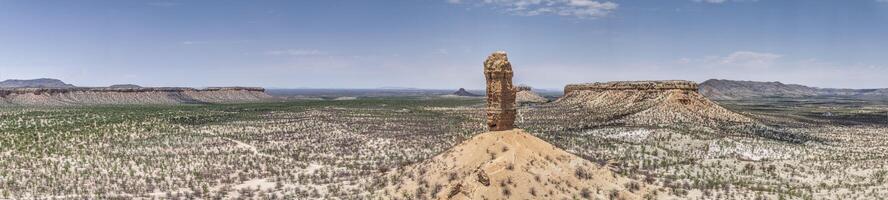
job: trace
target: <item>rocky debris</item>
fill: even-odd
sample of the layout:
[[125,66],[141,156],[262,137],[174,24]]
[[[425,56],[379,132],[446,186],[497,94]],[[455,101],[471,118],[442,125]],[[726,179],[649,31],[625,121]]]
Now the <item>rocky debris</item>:
[[767,82],[745,81],[710,79],[700,84],[699,92],[703,95],[716,100],[732,100],[762,98],[773,97],[794,98],[805,97],[830,96],[835,97],[846,97],[868,99],[873,99],[888,98],[888,88],[884,89],[843,89],[810,87],[802,85],[792,84],[786,84],[779,82]]
[[474,94],[469,92],[463,88],[458,88],[460,89],[452,94],[453,95],[457,96],[474,97],[478,97],[482,95],[480,95]]
[[109,86],[109,88],[142,88],[141,86],[133,84],[117,84]]
[[445,152],[428,160],[406,167],[401,171],[393,171],[385,180],[393,180],[394,185],[390,185],[375,194],[383,199],[397,198],[418,199],[575,199],[579,197],[586,199],[639,199],[649,194],[653,197],[665,197],[665,192],[658,196],[649,193],[657,188],[642,182],[637,182],[615,173],[608,168],[571,154],[519,129],[478,134]]
[[75,87],[74,85],[68,84],[58,79],[40,78],[41,79],[19,80],[15,79],[11,79],[0,82],[0,88],[68,88]]
[[666,81],[623,81],[587,83],[579,84],[571,84],[566,86],[564,90],[565,96],[575,91],[586,90],[595,91],[618,90],[622,91],[637,90],[655,90],[660,91],[673,90],[698,91],[698,84],[694,82],[681,80],[668,80]]
[[247,87],[214,87],[199,89],[180,87],[158,87],[122,88],[98,87],[73,87],[69,88],[0,88],[0,106],[65,106],[88,105],[110,105],[133,104],[170,104],[193,103],[223,103],[259,101],[271,98],[263,88]]
[[490,184],[490,179],[487,174],[484,170],[480,170],[480,168],[477,173],[477,178],[478,182],[485,186],[489,186]]
[[515,86],[516,94],[516,102],[520,104],[532,104],[545,103],[549,101],[547,98],[543,97],[536,93],[532,91],[532,88],[528,86],[517,86],[516,88]]
[[484,63],[484,74],[487,82],[487,86],[486,90],[487,94],[487,123],[489,131],[496,131],[509,130],[513,129],[516,112],[515,105],[515,91],[512,84],[513,71],[510,63],[508,60],[506,52],[502,51],[498,51],[490,55]]

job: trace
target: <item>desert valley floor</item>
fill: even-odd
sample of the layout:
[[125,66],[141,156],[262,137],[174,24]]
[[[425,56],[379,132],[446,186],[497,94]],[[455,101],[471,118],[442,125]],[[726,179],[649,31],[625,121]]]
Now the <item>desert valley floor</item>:
[[[3,108],[0,112],[0,199],[58,198],[63,199],[130,198],[225,199],[430,199],[447,190],[447,179],[423,179],[427,170],[414,170],[413,166],[442,153],[484,131],[484,99],[449,97],[376,97],[339,100],[292,100],[280,102],[232,104],[132,106],[96,106],[53,108]],[[769,99],[716,102],[726,110],[703,108],[695,110],[642,101],[623,104],[585,102],[580,104],[565,100],[542,104],[528,104],[520,106],[517,126],[526,132],[586,160],[616,176],[628,178],[616,186],[623,190],[639,190],[639,184],[647,185],[648,192],[639,198],[707,199],[885,199],[888,194],[888,102],[820,98],[816,99]],[[544,197],[548,192],[545,176],[536,180],[489,180],[504,188],[503,197]],[[619,192],[571,184],[575,199],[595,198]],[[416,183],[407,192],[392,193],[404,181]],[[517,150],[503,148],[486,152],[492,156]],[[588,175],[585,171],[568,172],[580,178]]]

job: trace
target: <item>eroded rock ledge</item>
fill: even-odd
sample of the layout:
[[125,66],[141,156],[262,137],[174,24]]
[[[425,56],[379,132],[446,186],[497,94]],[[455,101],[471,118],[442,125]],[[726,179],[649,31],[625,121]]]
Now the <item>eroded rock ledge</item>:
[[684,90],[697,92],[698,88],[698,84],[692,81],[676,80],[669,80],[665,81],[625,81],[603,82],[575,84],[570,84],[564,87],[564,94],[566,95],[574,91],[585,90],[601,91],[610,90]]

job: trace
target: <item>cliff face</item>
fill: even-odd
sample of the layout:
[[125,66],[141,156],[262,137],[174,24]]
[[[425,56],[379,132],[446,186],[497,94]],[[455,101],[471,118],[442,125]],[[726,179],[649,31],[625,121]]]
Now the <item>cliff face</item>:
[[594,83],[572,84],[566,86],[564,90],[565,97],[566,96],[575,91],[606,91],[610,90],[625,91],[652,90],[656,90],[663,91],[670,90],[697,91],[699,86],[695,83],[690,81],[676,80],[671,80],[667,81],[620,81],[600,83]]
[[710,79],[700,84],[700,93],[712,99],[719,100],[727,100],[748,99],[768,97],[806,97],[829,96],[864,98],[888,98],[888,89],[845,89],[823,88],[810,87],[802,85],[792,84],[785,84],[778,82],[735,81],[733,80],[726,80]]
[[484,63],[484,73],[487,83],[486,94],[487,92],[487,123],[489,131],[496,131],[509,130],[513,129],[516,112],[515,104],[516,94],[514,87],[512,83],[513,73],[511,65],[505,52],[499,51],[489,56]]
[[195,103],[226,103],[259,101],[270,98],[262,88],[234,87],[218,87],[202,89],[186,88],[105,88],[73,87],[75,88],[8,88],[0,89],[0,106],[66,106],[89,105],[113,105],[136,104],[172,104]]

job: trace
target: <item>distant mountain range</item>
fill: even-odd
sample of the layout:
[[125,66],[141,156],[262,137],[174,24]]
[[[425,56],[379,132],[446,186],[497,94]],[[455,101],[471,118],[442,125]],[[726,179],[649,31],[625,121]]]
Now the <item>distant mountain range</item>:
[[13,79],[7,80],[0,82],[0,88],[68,88],[75,87],[74,85],[68,84],[60,80],[56,79],[44,78],[39,79],[21,80]]
[[710,99],[719,100],[731,100],[776,97],[843,97],[867,99],[884,99],[888,98],[888,88],[878,89],[850,89],[820,88],[794,84],[786,84],[779,82],[767,82],[745,81],[711,79],[699,84],[699,92]]

